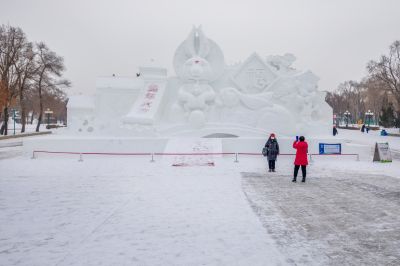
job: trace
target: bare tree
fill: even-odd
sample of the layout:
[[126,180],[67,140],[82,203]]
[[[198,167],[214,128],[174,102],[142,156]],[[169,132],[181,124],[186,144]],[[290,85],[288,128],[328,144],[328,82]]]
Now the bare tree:
[[379,61],[370,61],[367,66],[367,68],[371,76],[380,80],[385,84],[387,89],[392,93],[397,102],[398,106],[400,106],[400,41],[396,40],[390,47],[388,55],[382,55]]
[[53,116],[57,121],[61,121],[65,122],[66,118],[66,100],[67,98],[65,92],[57,88],[55,88],[51,90],[47,90],[43,95],[43,101],[44,105],[51,109],[53,112]]
[[13,101],[15,101],[18,94],[18,83],[20,83],[20,78],[15,67],[17,62],[21,57],[23,48],[26,44],[26,36],[20,28],[2,25],[0,27],[0,93],[1,97],[0,101],[3,111],[3,123],[0,130],[0,134],[7,134],[8,129],[9,109]]
[[26,102],[25,97],[28,90],[33,90],[33,80],[34,76],[38,69],[35,63],[35,54],[33,50],[33,46],[32,43],[27,43],[22,51],[23,55],[17,63],[15,67],[16,69],[16,75],[19,76],[17,85],[18,89],[18,94],[19,102],[21,113],[21,123],[22,125],[21,132],[25,132],[26,116],[27,111],[26,110]]
[[38,132],[43,118],[43,94],[46,90],[48,91],[55,90],[63,86],[69,87],[71,83],[67,80],[58,80],[62,75],[62,74],[65,69],[63,58],[59,56],[54,52],[49,49],[43,42],[37,44],[37,61],[38,69],[37,74],[36,87],[38,91],[39,103],[39,114],[36,132]]
[[361,85],[361,84],[355,81],[347,81],[339,85],[338,90],[338,94],[343,98],[343,102],[344,106],[341,106],[337,113],[343,114],[347,109],[351,113],[354,120],[363,119],[363,114],[365,110],[364,91],[365,90]]
[[365,97],[366,108],[370,110],[375,114],[376,121],[379,125],[380,114],[385,106],[389,103],[388,93],[389,91],[386,84],[379,79],[372,77],[368,77],[363,79],[361,83],[365,90],[365,94],[364,99]]

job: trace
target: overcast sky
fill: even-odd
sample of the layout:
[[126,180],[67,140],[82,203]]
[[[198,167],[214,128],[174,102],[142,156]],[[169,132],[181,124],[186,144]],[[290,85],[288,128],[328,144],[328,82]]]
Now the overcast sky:
[[90,94],[94,92],[96,76],[116,74],[123,76],[134,76],[139,66],[147,63],[153,57],[158,65],[168,68],[169,75],[175,75],[172,65],[172,59],[176,48],[187,36],[193,25],[201,25],[207,37],[217,42],[224,52],[226,64],[243,61],[254,51],[263,56],[292,52],[297,58],[296,67],[303,70],[309,69],[320,77],[319,86],[321,90],[334,90],[340,82],[347,80],[358,80],[367,74],[365,67],[368,61],[388,52],[388,46],[395,40],[400,38],[400,0],[394,0],[207,0],[62,0],[0,0],[0,23],[21,27],[31,41],[43,41],[58,54],[64,57],[67,70],[64,76],[74,83],[68,94],[75,94],[79,92]]

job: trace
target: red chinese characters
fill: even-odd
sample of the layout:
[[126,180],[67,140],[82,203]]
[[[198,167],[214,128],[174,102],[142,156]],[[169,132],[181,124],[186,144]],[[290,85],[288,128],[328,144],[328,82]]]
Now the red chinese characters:
[[140,104],[140,111],[144,112],[148,112],[150,109],[152,105],[158,91],[158,86],[155,84],[150,84],[147,89],[146,93],[145,94],[144,100],[142,104]]

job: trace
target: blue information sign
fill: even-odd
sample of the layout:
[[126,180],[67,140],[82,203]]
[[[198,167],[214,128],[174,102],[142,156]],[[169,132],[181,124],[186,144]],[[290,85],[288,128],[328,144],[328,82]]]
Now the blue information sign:
[[319,154],[341,154],[341,143],[332,144],[324,143],[319,143]]

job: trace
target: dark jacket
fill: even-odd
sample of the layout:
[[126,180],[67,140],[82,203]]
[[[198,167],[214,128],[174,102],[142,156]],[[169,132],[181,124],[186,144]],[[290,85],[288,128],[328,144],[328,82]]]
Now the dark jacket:
[[333,127],[333,136],[337,135],[338,133],[338,131],[336,127]]
[[273,139],[269,138],[265,145],[266,148],[267,146],[267,156],[268,160],[275,160],[277,159],[277,155],[279,155],[279,147],[278,143],[276,139]]

